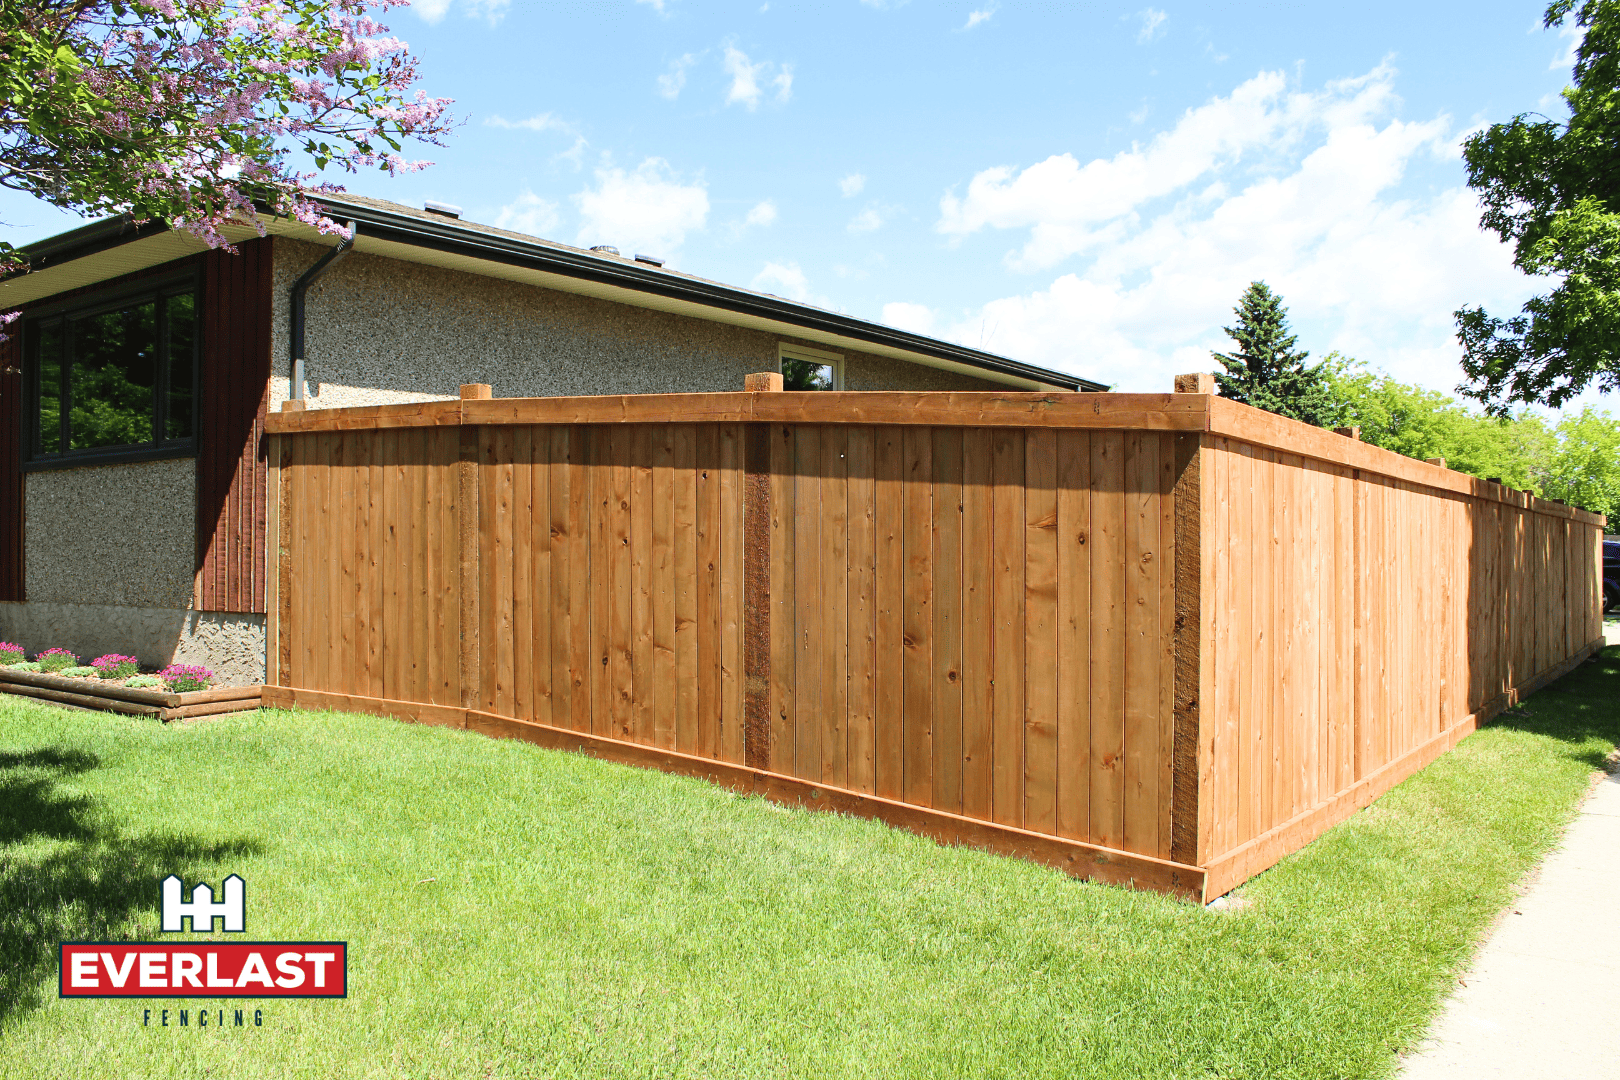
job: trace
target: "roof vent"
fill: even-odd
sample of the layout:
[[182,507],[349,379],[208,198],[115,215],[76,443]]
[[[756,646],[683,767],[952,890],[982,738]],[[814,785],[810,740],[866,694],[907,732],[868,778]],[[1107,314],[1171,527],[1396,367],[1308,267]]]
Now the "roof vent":
[[638,253],[633,257],[636,262],[644,263],[656,267],[663,267],[665,260],[657,257]]
[[619,256],[620,252],[615,246],[607,245],[596,245],[589,250],[602,255]]
[[461,217],[462,207],[453,204],[431,201],[425,201],[424,208],[427,212],[457,219]]

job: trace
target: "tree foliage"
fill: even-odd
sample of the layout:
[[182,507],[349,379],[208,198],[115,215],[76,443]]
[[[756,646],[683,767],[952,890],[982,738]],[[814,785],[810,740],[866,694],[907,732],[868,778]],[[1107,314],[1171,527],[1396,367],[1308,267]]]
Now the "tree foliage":
[[1443,457],[1449,467],[1482,478],[1496,478],[1511,486],[1610,516],[1611,522],[1620,522],[1620,420],[1590,406],[1551,424],[1543,415],[1525,408],[1510,416],[1477,413],[1456,399],[1367,370],[1365,365],[1330,354],[1326,361],[1333,395],[1341,402],[1345,423],[1361,427],[1362,440],[1417,459]]
[[1525,113],[1470,136],[1463,145],[1470,185],[1480,193],[1483,225],[1514,246],[1514,265],[1527,274],[1554,278],[1553,289],[1526,302],[1520,314],[1505,319],[1488,315],[1482,307],[1465,307],[1455,312],[1468,382],[1458,389],[1501,415],[1515,402],[1558,406],[1591,385],[1606,390],[1620,389],[1620,168],[1620,0],[1556,0],[1546,10],[1544,23],[1549,29],[1572,17],[1585,36],[1576,53],[1574,85],[1563,92],[1570,116],[1562,121]]
[[1274,294],[1264,282],[1255,281],[1247,288],[1234,312],[1237,316],[1237,326],[1224,328],[1237,345],[1233,354],[1212,354],[1226,370],[1215,375],[1221,396],[1317,426],[1332,426],[1339,422],[1340,409],[1324,365],[1305,366],[1309,353],[1297,349],[1297,335],[1289,333],[1286,311],[1280,296]]
[[[303,193],[318,173],[296,171],[291,156],[301,150],[320,171],[332,166],[348,172],[375,167],[390,173],[422,167],[400,156],[404,139],[437,143],[448,128],[447,101],[413,90],[417,62],[368,12],[400,5],[399,0],[7,0],[0,4],[0,184],[77,212],[163,219],[217,247],[226,244],[222,230],[229,224],[258,224],[255,201],[331,232],[340,232]],[[0,259],[18,265],[9,245],[0,244]]]

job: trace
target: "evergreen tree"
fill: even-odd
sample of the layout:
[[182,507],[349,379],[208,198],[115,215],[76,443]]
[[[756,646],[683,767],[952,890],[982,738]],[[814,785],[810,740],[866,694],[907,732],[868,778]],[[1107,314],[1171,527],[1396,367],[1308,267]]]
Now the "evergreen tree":
[[1232,355],[1212,354],[1227,370],[1215,375],[1221,396],[1314,425],[1326,427],[1337,424],[1343,411],[1324,364],[1306,367],[1307,351],[1296,350],[1297,336],[1288,332],[1286,311],[1281,300],[1264,282],[1255,281],[1247,288],[1234,312],[1238,317],[1237,326],[1224,328],[1238,346]]

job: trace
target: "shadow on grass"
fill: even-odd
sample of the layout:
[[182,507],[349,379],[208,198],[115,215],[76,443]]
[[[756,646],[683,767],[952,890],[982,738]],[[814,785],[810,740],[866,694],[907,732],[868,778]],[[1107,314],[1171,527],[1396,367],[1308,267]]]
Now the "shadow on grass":
[[1620,743],[1620,710],[1614,706],[1620,699],[1620,645],[1604,649],[1563,677],[1529,697],[1516,709],[1493,720],[1491,725],[1548,737],[1567,744],[1566,756],[1597,771],[1606,767],[1609,747]]
[[259,852],[261,845],[251,840],[206,841],[194,836],[159,830],[136,836],[126,835],[109,812],[85,795],[62,791],[63,781],[98,768],[101,759],[80,749],[49,747],[18,753],[0,753],[0,1031],[20,1012],[41,1006],[41,983],[48,975],[54,987],[59,941],[128,939],[131,917],[158,910],[160,879],[173,872],[189,883],[198,880],[198,867]]

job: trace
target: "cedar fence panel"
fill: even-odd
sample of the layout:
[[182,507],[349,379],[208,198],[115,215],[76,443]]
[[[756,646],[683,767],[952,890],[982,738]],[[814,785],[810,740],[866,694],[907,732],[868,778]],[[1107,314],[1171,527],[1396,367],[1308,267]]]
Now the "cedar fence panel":
[[1505,706],[1585,657],[1602,638],[1597,598],[1601,519],[1203,395],[758,393],[617,398],[494,399],[272,415],[272,605],[267,702],[364,709],[517,737],[700,776],[782,800],[870,815],[940,838],[1038,858],[1072,873],[1197,896],[1219,896],[1411,773]]

